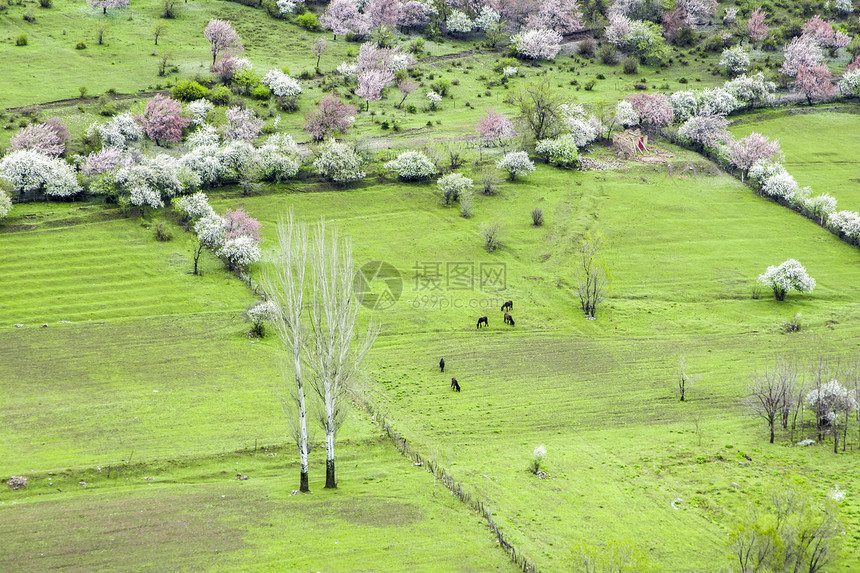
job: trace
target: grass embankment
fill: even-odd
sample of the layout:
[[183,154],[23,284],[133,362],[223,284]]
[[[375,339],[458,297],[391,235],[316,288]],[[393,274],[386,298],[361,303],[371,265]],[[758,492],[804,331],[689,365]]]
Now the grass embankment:
[[[35,571],[59,567],[88,569],[151,570],[198,568],[210,570],[259,570],[266,567],[295,570],[398,570],[404,562],[416,570],[514,570],[479,517],[457,501],[422,468],[415,468],[394,450],[365,416],[351,412],[340,435],[338,491],[323,490],[320,449],[312,452],[311,496],[291,496],[297,484],[297,457],[292,446],[284,446],[286,428],[275,388],[280,372],[272,343],[253,344],[241,314],[254,297],[212,257],[204,257],[204,276],[192,277],[189,236],[173,226],[174,241],[160,244],[138,219],[119,218],[115,208],[73,204],[19,204],[0,234],[0,265],[4,278],[0,300],[0,362],[7,391],[3,396],[0,476],[28,476],[28,486],[23,490],[0,489],[0,512],[6,528],[0,567]],[[235,481],[237,471],[250,479]]]

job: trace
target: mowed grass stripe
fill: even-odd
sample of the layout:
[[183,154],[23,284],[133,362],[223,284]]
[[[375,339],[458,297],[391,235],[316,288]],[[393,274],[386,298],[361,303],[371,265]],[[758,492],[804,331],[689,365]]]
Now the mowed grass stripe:
[[[173,228],[174,240],[166,243],[155,242],[152,231],[142,227],[138,220],[121,219],[85,224],[56,230],[5,233],[0,236],[0,270],[4,274],[3,295],[0,299],[0,324],[93,320],[124,317],[219,311],[228,308],[242,308],[251,299],[245,288],[225,272],[219,262],[207,254],[200,260],[204,276],[192,276],[190,237],[179,229]],[[22,206],[14,211],[10,225],[39,213],[38,209]],[[77,208],[68,205],[66,214],[71,220],[82,217]],[[54,214],[64,208],[62,204],[54,207]]]

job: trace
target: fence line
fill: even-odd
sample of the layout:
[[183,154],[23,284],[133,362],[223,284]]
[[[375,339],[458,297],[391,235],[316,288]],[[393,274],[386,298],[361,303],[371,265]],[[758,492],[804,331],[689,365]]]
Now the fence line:
[[360,403],[380,426],[402,455],[412,460],[414,464],[424,467],[439,480],[466,505],[481,515],[496,538],[499,544],[513,562],[525,573],[539,573],[533,563],[510,543],[494,521],[489,507],[480,499],[465,490],[463,484],[455,479],[447,470],[441,467],[437,461],[429,457],[425,459],[420,453],[413,449],[401,435],[391,425],[382,413],[370,401],[362,400]]

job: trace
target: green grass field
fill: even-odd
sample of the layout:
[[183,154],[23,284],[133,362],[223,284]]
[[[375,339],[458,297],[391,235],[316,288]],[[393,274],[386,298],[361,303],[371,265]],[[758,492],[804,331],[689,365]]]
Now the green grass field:
[[[759,196],[694,153],[657,142],[663,163],[628,162],[606,171],[565,171],[541,165],[530,176],[501,184],[497,196],[476,195],[471,219],[441,204],[436,183],[402,184],[380,165],[405,147],[423,149],[445,164],[445,143],[470,139],[486,107],[516,115],[505,96],[546,73],[569,102],[613,104],[642,84],[650,92],[705,88],[725,81],[711,71],[720,55],[676,48],[669,68],[640,67],[634,75],[574,54],[534,65],[523,62],[508,84],[488,86],[501,53],[470,39],[425,43],[417,68],[421,85],[406,101],[419,112],[396,109],[396,89],[361,113],[348,135],[376,154],[365,181],[344,189],[312,180],[269,186],[248,197],[231,188],[207,192],[216,211],[241,207],[262,222],[264,260],[250,269],[255,284],[271,262],[277,221],[290,208],[310,224],[322,219],[352,239],[356,266],[384,260],[402,279],[393,307],[359,313],[382,326],[358,398],[374,405],[417,453],[435,460],[487,508],[504,535],[539,571],[579,571],[571,557],[581,547],[630,546],[659,572],[732,571],[727,537],[774,493],[795,486],[817,503],[840,489],[839,561],[826,571],[860,571],[860,473],[855,464],[860,435],[853,422],[847,452],[834,454],[832,442],[801,448],[794,444],[815,431],[780,432],[771,446],[764,421],[751,416],[743,403],[751,377],[781,356],[795,358],[802,369],[817,355],[849,368],[860,358],[860,270],[858,250],[794,212]],[[203,254],[201,276],[191,275],[193,239],[168,212],[129,218],[116,206],[79,201],[17,204],[0,227],[0,417],[0,478],[27,476],[26,489],[0,488],[0,570],[516,571],[482,517],[394,447],[365,409],[354,404],[338,437],[338,490],[325,490],[319,430],[311,457],[311,494],[297,495],[298,461],[279,402],[282,371],[275,337],[250,338],[243,312],[258,298],[212,255]],[[97,97],[77,98],[81,85],[93,96],[115,90],[119,109],[140,112],[151,90],[164,90],[181,78],[208,77],[211,59],[202,31],[212,17],[234,21],[257,72],[287,66],[293,75],[315,67],[310,45],[322,34],[267,16],[265,11],[222,0],[183,3],[156,48],[150,35],[162,2],[143,0],[104,16],[81,1],[57,0],[49,10],[30,3],[0,12],[0,54],[5,66],[0,108],[14,108],[64,99],[72,101],[0,112],[0,150],[22,125],[60,116],[72,131],[71,155],[85,151],[81,137],[90,123],[101,119]],[[780,140],[788,169],[801,184],[837,197],[841,210],[859,208],[856,114],[819,110],[808,113],[773,111],[737,116],[731,130],[738,138],[754,130]],[[585,320],[575,293],[576,246],[585,234],[602,237],[611,284],[594,320]],[[789,258],[797,258],[817,281],[815,292],[778,302],[767,292],[752,297],[757,275]],[[243,101],[303,143],[303,116],[322,97],[324,78],[305,79],[298,112],[281,113],[273,101]],[[464,146],[464,174],[477,178],[503,151]],[[357,55],[359,43],[330,40],[319,66],[324,73]],[[425,111],[425,94],[439,78],[452,80],[451,93],[434,113]],[[482,248],[481,226],[492,222],[502,227],[502,248],[490,254]],[[531,454],[546,445],[545,480],[527,471]],[[678,400],[678,365],[682,357],[692,378],[684,403]],[[156,64],[165,50],[178,71],[159,78]],[[513,299],[516,327],[503,325],[500,304]],[[158,243],[151,227],[164,220],[174,238]],[[787,335],[781,326],[800,312],[803,331]],[[532,226],[530,212],[537,207],[544,211],[545,225]],[[107,22],[106,45],[96,45],[96,28]],[[775,66],[766,52],[754,51],[755,62]],[[343,85],[336,86],[342,97],[363,106]],[[450,376],[457,376],[463,392],[450,391]],[[595,145],[594,155],[607,160],[612,152]],[[476,330],[476,318],[487,315],[489,328]],[[386,285],[370,282],[370,301]],[[20,33],[28,33],[28,46],[14,46]],[[29,8],[37,21],[22,20]]]
[[836,198],[839,210],[860,211],[860,163],[857,158],[856,151],[860,145],[860,118],[854,108],[848,107],[835,114],[812,110],[799,110],[791,112],[770,112],[746,115],[732,124],[731,131],[737,137],[744,137],[754,130],[772,139],[778,139],[785,158],[785,167],[794,177],[800,186],[810,186],[814,195],[825,192]]

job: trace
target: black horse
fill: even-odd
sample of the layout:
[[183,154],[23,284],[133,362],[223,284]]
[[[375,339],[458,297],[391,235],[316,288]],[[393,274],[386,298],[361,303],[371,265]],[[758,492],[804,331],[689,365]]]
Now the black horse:
[[452,377],[451,388],[455,391],[460,393],[461,389],[457,379]]
[[510,314],[506,312],[504,315],[504,320],[505,324],[510,324],[508,325],[514,326],[515,324],[514,320]]
[[444,358],[441,358],[439,363],[441,372],[444,372],[445,363]]
[[502,311],[512,310],[513,306],[513,302],[514,301],[511,300],[507,301],[502,305],[501,310]]
[[480,328],[483,324],[484,326],[488,326],[488,317],[484,316],[479,318],[477,324],[476,328]]

